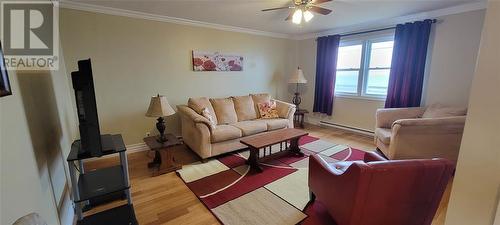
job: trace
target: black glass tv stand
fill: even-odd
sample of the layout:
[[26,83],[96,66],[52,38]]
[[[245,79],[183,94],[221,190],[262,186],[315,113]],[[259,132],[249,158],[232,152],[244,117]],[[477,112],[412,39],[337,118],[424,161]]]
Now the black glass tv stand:
[[[104,152],[102,155],[119,154],[120,160],[120,165],[89,171],[85,171],[83,163],[84,159],[97,158],[87,154],[79,154],[81,146],[80,140],[74,141],[67,159],[71,181],[73,202],[78,225],[85,225],[89,224],[96,225],[105,225],[109,224],[118,225],[137,225],[131,197],[126,148],[121,135],[102,135],[101,139],[107,143],[113,143],[113,148]],[[83,207],[88,208],[93,206],[88,203],[97,199],[101,199],[111,195],[115,195],[124,193],[127,200],[127,204],[88,216],[83,217]]]

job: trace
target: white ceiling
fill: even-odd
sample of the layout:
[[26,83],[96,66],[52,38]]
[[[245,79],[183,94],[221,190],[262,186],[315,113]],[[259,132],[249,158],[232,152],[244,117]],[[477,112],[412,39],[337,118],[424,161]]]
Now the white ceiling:
[[291,35],[299,35],[318,32],[360,24],[435,10],[471,3],[484,1],[481,0],[381,0],[338,0],[320,5],[333,10],[330,15],[324,16],[316,14],[312,21],[300,25],[296,25],[284,20],[289,11],[285,10],[262,12],[261,9],[292,5],[292,0],[112,0],[71,0],[75,2],[145,13],[191,20],[263,31]]

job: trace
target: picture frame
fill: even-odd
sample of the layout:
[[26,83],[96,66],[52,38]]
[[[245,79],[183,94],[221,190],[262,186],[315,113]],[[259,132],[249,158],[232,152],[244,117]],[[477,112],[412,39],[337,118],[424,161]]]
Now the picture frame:
[[12,95],[12,92],[8,75],[8,72],[6,67],[3,53],[1,43],[0,44],[0,97],[9,96],[7,95]]
[[235,54],[223,53],[215,51],[204,51],[192,50],[192,59],[193,71],[216,71],[229,72],[227,71],[236,72],[243,71],[244,63],[243,65],[244,60],[243,56],[239,54]]

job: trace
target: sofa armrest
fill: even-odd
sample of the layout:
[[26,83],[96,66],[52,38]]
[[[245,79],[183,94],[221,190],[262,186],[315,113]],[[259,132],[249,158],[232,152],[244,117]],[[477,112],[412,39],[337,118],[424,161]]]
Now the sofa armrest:
[[184,143],[195,152],[203,159],[207,158],[212,156],[211,137],[210,124],[208,120],[202,116],[198,114],[193,110],[187,106],[181,105],[177,106],[179,114],[181,118],[182,127],[181,127],[183,139]]
[[177,107],[178,111],[180,114],[185,116],[189,119],[193,121],[195,123],[202,123],[208,126],[208,128],[211,128],[211,124],[209,120],[206,118],[197,113],[192,109],[185,105],[178,105]]
[[424,113],[425,109],[424,107],[414,107],[410,108],[398,108],[378,109],[376,112],[376,128],[391,128],[392,124],[397,120],[404,119],[418,118],[419,117]]
[[293,118],[293,114],[295,113],[296,107],[294,104],[291,104],[283,101],[275,100],[278,113],[278,115],[282,118],[283,118],[287,119],[291,117]]
[[293,104],[288,103],[283,101],[275,100],[274,100],[276,103],[276,105],[279,117],[281,118],[288,119],[289,123],[289,128],[293,128],[294,127],[294,123],[293,120],[296,109],[296,106]]

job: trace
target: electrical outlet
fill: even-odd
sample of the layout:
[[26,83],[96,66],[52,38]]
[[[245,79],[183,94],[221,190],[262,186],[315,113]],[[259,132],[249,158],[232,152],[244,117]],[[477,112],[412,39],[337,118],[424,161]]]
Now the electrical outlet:
[[150,132],[146,132],[146,137],[148,137],[152,134]]

